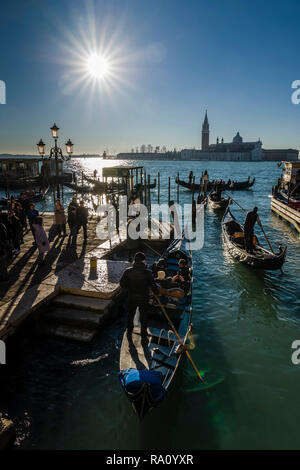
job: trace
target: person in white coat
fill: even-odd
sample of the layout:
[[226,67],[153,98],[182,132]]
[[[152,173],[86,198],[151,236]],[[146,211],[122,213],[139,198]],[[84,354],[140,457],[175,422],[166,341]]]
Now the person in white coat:
[[39,252],[39,261],[42,265],[46,264],[44,258],[45,253],[50,250],[50,246],[48,238],[46,233],[42,225],[43,225],[43,221],[42,217],[39,216],[34,219],[33,228],[35,232],[35,237],[37,245]]

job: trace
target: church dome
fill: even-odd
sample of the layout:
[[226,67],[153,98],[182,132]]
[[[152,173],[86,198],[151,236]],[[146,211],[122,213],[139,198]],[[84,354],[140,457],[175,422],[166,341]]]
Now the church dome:
[[240,135],[238,131],[236,135],[233,139],[233,143],[237,144],[241,144],[243,141],[242,137]]

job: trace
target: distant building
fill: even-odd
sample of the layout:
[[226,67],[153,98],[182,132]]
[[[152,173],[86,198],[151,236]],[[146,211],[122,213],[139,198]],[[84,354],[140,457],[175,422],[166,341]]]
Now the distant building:
[[201,146],[202,151],[207,151],[209,148],[209,124],[207,114],[207,109],[206,111],[204,121],[202,125],[202,148]]
[[266,161],[297,161],[299,158],[299,151],[294,149],[262,149],[263,155],[263,160]]

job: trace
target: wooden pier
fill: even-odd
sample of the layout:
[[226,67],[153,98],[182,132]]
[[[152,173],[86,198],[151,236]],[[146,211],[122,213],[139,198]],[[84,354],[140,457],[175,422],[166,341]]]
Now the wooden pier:
[[[76,245],[70,243],[69,237],[59,237],[55,235],[53,224],[53,213],[43,213],[45,231],[50,234],[50,250],[47,254],[46,259],[47,264],[43,266],[39,265],[37,260],[38,254],[37,247],[32,245],[33,239],[30,231],[24,237],[24,242],[21,246],[21,253],[14,258],[8,269],[9,277],[8,281],[0,283],[0,339],[5,339],[12,334],[23,320],[44,303],[47,303],[59,293],[63,284],[70,290],[73,284],[74,292],[79,290],[83,293],[85,289],[92,292],[98,289],[96,280],[89,279],[88,268],[91,256],[101,257],[111,248],[112,244],[121,242],[119,240],[103,243],[96,237],[96,230],[97,220],[95,216],[88,219],[88,240],[84,243],[82,232],[78,234]],[[102,279],[104,274],[102,264]]]

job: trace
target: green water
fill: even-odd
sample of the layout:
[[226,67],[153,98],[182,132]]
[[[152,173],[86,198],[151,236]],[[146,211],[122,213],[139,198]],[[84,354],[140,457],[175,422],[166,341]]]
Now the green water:
[[[206,209],[205,217],[205,243],[202,250],[194,253],[193,321],[197,348],[191,353],[200,370],[206,371],[209,383],[224,381],[206,391],[197,391],[198,382],[188,361],[184,363],[166,401],[140,424],[123,394],[117,377],[120,345],[126,319],[121,318],[98,336],[90,345],[79,345],[22,333],[15,339],[9,349],[8,364],[2,377],[5,384],[0,391],[0,410],[14,420],[17,426],[17,448],[28,449],[273,449],[300,448],[298,425],[300,421],[299,393],[300,389],[300,367],[291,363],[291,343],[300,337],[300,236],[285,223],[271,213],[269,194],[281,171],[275,163],[213,162],[145,162],[146,170],[154,177],[159,169],[161,174],[162,200],[167,198],[167,177],[172,176],[172,197],[176,200],[175,176],[178,170],[185,180],[191,168],[198,177],[203,169],[207,169],[211,177],[240,180],[255,176],[256,182],[252,190],[235,192],[233,196],[247,210],[257,205],[265,230],[275,247],[281,244],[288,246],[287,259],[282,272],[260,272],[233,262],[224,251],[221,238],[220,217]],[[72,162],[73,169],[83,166],[87,172],[96,168],[96,160]],[[190,193],[181,190],[180,198],[182,202],[190,202]],[[233,206],[236,216],[243,218],[241,211]],[[49,210],[52,203],[50,198],[43,206]],[[151,198],[156,203],[156,189]],[[118,162],[104,162],[109,166]]]

